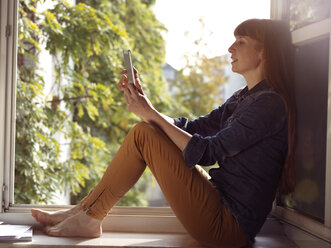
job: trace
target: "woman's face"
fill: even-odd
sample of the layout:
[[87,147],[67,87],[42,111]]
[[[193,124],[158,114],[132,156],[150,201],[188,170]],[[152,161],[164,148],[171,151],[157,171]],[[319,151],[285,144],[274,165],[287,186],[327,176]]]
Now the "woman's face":
[[248,36],[235,36],[236,40],[229,48],[228,50],[231,54],[232,63],[232,71],[243,75],[244,76],[249,74],[256,73],[262,68],[262,57],[263,51],[261,44],[257,41],[253,39]]

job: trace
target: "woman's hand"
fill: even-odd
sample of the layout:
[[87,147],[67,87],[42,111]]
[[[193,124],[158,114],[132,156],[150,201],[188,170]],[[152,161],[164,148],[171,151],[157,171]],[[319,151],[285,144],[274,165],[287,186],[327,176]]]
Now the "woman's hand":
[[127,106],[127,109],[131,112],[142,118],[147,122],[149,121],[151,115],[156,111],[149,100],[144,93],[142,89],[140,81],[137,70],[134,67],[135,87],[133,84],[129,83],[128,84],[128,80],[126,76],[126,70],[123,70],[121,73],[122,76],[117,86],[119,89],[124,91],[124,94]]
[[134,113],[142,118],[147,122],[156,125],[163,130],[170,139],[175,143],[177,147],[183,151],[192,136],[190,134],[176,126],[173,119],[162,114],[157,111],[152,105],[149,100],[145,95],[142,89],[137,70],[134,68],[135,86],[128,82],[126,75],[126,69],[121,72],[122,76],[118,84],[118,88],[124,91],[125,98],[128,110]]

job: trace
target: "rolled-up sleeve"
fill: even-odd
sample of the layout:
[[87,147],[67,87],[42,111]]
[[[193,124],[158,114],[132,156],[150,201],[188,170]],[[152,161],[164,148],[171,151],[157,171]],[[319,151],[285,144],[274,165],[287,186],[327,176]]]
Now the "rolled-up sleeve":
[[188,119],[185,117],[180,117],[178,118],[173,118],[175,122],[175,125],[180,128],[184,130],[186,130],[186,128],[188,123]]
[[193,168],[197,164],[205,166],[211,165],[218,161],[222,161],[227,157],[234,156],[244,150],[265,138],[276,133],[285,125],[286,121],[285,107],[281,98],[275,94],[265,94],[254,101],[236,118],[223,129],[211,136],[205,136],[195,133],[190,140],[183,151],[183,155],[187,165],[189,168]]

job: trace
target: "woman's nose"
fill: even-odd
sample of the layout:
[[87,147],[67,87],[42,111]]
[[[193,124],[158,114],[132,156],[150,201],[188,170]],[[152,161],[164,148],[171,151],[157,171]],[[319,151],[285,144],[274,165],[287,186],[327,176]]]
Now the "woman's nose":
[[228,49],[229,52],[232,53],[234,49],[234,42]]

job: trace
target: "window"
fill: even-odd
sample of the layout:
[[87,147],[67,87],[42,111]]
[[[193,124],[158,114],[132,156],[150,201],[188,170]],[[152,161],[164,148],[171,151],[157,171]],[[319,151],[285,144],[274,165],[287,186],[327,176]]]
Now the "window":
[[[0,196],[3,201],[0,207],[2,220],[12,223],[29,223],[25,215],[29,215],[29,209],[34,206],[22,204],[18,205],[14,204],[14,184],[15,180],[14,176],[15,164],[15,120],[17,79],[16,81],[16,64],[21,65],[24,61],[29,65],[33,65],[34,61],[26,58],[28,57],[32,58],[33,56],[22,57],[18,56],[18,62],[16,54],[22,54],[22,51],[17,52],[17,43],[23,38],[17,35],[20,33],[16,27],[23,27],[18,24],[19,20],[19,1],[2,0],[0,8],[0,49],[1,53],[0,62],[0,156],[0,181],[2,188],[0,192]],[[183,229],[169,208],[135,208],[133,209],[124,207],[119,209],[115,208],[112,210],[111,227],[107,221],[104,222],[104,230],[118,230],[133,231],[138,230],[148,232],[152,232],[161,228],[161,231],[171,231],[176,230],[183,231]],[[130,214],[130,224],[123,226],[123,223],[126,221],[125,216]],[[141,32],[149,32],[160,43],[159,37],[151,31],[145,30]],[[66,206],[47,206],[48,209],[55,209],[67,207]],[[165,221],[162,225],[159,225],[158,216],[162,216]],[[26,42],[27,49],[32,48],[34,43],[29,40],[31,42]],[[150,225],[146,226],[146,214],[150,216]],[[98,87],[89,90],[89,94],[94,94]],[[152,80],[158,83],[160,79],[154,75]],[[36,28],[33,23],[26,22],[32,29]],[[56,64],[57,57],[51,58],[53,65]],[[112,61],[112,57],[108,57],[111,63],[121,63],[118,61]],[[68,69],[72,69],[72,62],[68,61]],[[148,53],[146,59],[153,64],[153,57],[150,61]],[[107,94],[102,87],[100,94]],[[31,11],[35,12],[34,6],[29,6]],[[36,101],[31,105],[35,105],[40,105],[40,102]],[[28,185],[23,185],[26,190],[30,190]],[[101,19],[103,17],[102,13],[98,13]],[[35,147],[37,151],[43,147]],[[21,111],[19,106],[16,111]],[[58,97],[66,97],[63,94]],[[32,52],[35,48],[28,50]],[[26,84],[22,87],[28,87]],[[31,90],[38,90],[38,86],[37,88]],[[161,80],[159,85],[162,86]],[[144,18],[143,14],[140,18]],[[140,45],[146,46],[144,43]],[[118,46],[117,50],[121,50]],[[52,107],[52,103],[48,106]],[[37,73],[42,73],[38,70]],[[152,88],[151,93],[154,93]]]
[[331,174],[331,137],[328,129],[331,120],[330,95],[331,82],[330,77],[331,66],[330,59],[330,26],[331,22],[330,13],[330,1],[310,1],[285,0],[281,1],[274,1],[273,17],[289,21],[292,31],[292,38],[295,49],[295,81],[298,121],[297,185],[294,193],[282,199],[278,199],[277,205],[274,210],[275,214],[286,220],[327,240],[331,241],[331,209],[330,200],[331,190],[330,186]]
[[325,213],[325,196],[326,146],[327,102],[328,82],[329,52],[329,38],[323,38],[313,42],[296,47],[296,64],[295,68],[296,84],[296,92],[298,119],[298,145],[297,164],[298,168],[297,175],[297,183],[295,192],[292,197],[286,200],[286,205],[311,216],[322,222],[324,221]]
[[[151,11],[144,5],[135,6],[136,16],[133,12],[129,15],[136,21],[127,20],[125,11],[133,11],[123,2],[115,2],[105,8],[100,1],[39,1],[21,0],[19,5],[18,56],[18,66],[16,122],[15,183],[14,203],[19,204],[77,204],[91,189],[99,181],[111,158],[133,124],[137,122],[137,118],[126,110],[122,93],[116,87],[122,66],[122,57],[121,50],[130,46],[130,42],[134,45],[135,67],[140,68],[152,68],[145,74],[149,80],[143,81],[148,85],[153,81],[154,86],[150,91],[159,91],[153,96],[166,97],[162,78],[157,78],[160,71],[161,63],[157,58],[162,56],[162,41],[158,21],[146,15]],[[134,206],[146,206],[145,189],[156,188],[151,173],[145,173],[133,189],[120,201],[119,205]],[[135,21],[139,22],[140,32],[136,32]],[[132,42],[132,31],[137,36]],[[154,37],[151,43],[148,38],[149,35]],[[158,204],[166,204],[164,199]],[[160,101],[154,97],[156,104]],[[132,23],[125,26],[126,21]]]
[[330,12],[331,2],[327,0],[317,0],[313,1],[309,0],[289,0],[290,7],[289,5],[290,15],[290,25],[292,30],[294,30],[322,20],[330,17]]

